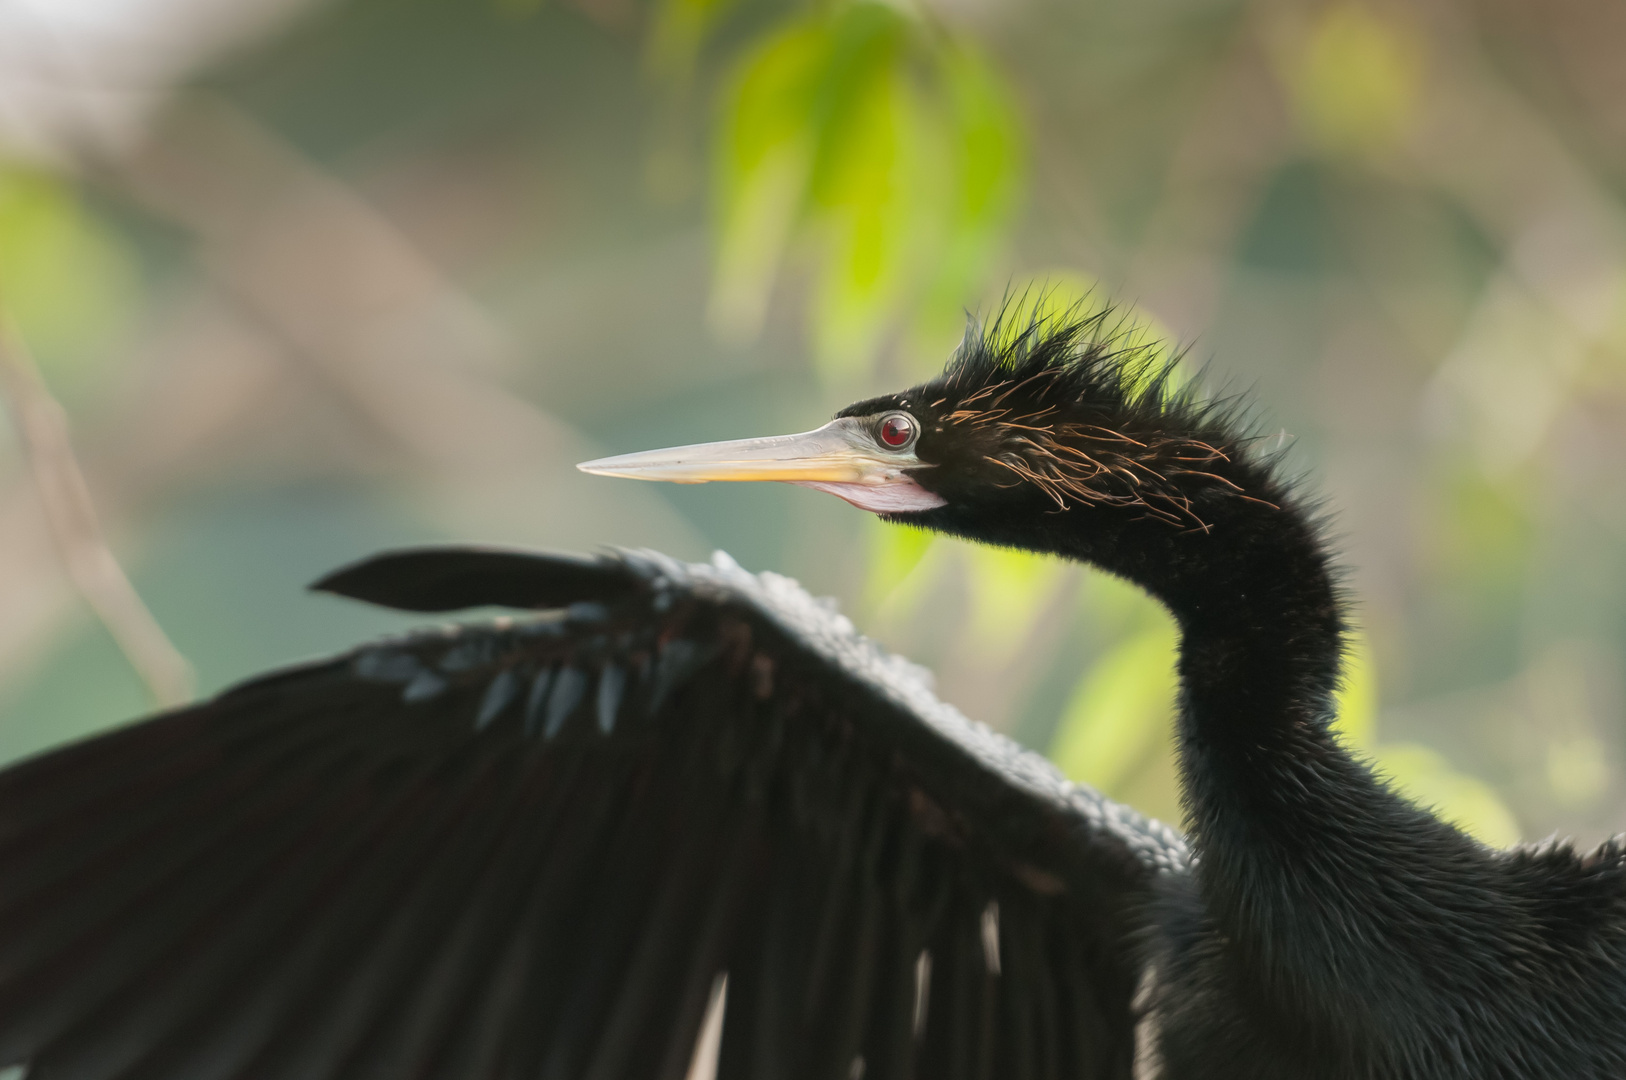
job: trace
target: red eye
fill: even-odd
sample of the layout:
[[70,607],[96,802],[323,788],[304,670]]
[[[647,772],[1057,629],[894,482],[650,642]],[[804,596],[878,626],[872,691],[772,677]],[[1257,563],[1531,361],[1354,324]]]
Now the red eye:
[[913,419],[905,414],[891,414],[882,421],[879,431],[881,441],[889,447],[900,448],[909,444],[914,438],[916,429]]

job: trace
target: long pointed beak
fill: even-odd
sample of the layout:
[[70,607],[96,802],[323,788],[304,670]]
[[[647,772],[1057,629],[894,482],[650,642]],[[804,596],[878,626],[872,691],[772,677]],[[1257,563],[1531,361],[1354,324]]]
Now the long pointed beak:
[[904,470],[924,467],[914,454],[889,451],[877,445],[864,426],[854,418],[840,418],[815,430],[798,434],[691,445],[604,458],[579,464],[578,469],[591,474],[692,484],[716,481],[778,481],[813,487],[835,494],[863,508],[882,512],[942,506],[944,501],[920,488]]
[[798,434],[689,445],[604,458],[579,464],[578,469],[592,474],[683,483],[701,483],[713,481],[771,481],[881,484],[913,463],[912,455],[889,455],[880,450],[850,420],[843,418],[812,431]]

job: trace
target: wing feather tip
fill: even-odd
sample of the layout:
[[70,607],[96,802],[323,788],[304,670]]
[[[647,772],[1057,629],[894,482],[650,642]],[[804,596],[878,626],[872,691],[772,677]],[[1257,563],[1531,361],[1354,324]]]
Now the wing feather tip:
[[646,576],[617,556],[535,552],[509,548],[460,545],[401,547],[376,553],[333,570],[307,586],[309,590],[407,611],[440,612],[487,606],[532,610],[613,601],[646,587]]

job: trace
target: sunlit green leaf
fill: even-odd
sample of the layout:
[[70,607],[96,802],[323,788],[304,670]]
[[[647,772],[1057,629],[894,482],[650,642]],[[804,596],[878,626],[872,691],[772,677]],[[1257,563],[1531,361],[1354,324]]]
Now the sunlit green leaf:
[[1370,642],[1364,633],[1355,632],[1350,635],[1345,650],[1341,684],[1334,700],[1335,719],[1333,725],[1348,746],[1369,751],[1375,743],[1379,700],[1376,673],[1371,653]]
[[130,319],[138,299],[138,280],[133,260],[117,236],[86,212],[63,182],[42,173],[0,168],[0,303],[43,364],[71,386],[74,373],[67,369],[85,364]]
[[966,607],[953,636],[953,645],[990,672],[1000,671],[1026,643],[1047,612],[1071,593],[1072,569],[1064,562],[1031,553],[937,538],[923,531],[881,524],[870,548],[871,560],[866,589],[867,605],[891,622],[913,618],[931,596],[947,590],[963,597]]
[[1023,551],[982,546],[968,546],[964,551],[966,580],[970,602],[968,630],[973,637],[972,646],[982,653],[995,656],[1007,655],[1021,647],[1049,606],[1055,602],[1062,579],[1068,572],[1068,565],[1054,558]]
[[908,324],[908,311],[964,305],[974,299],[1020,188],[1021,132],[998,78],[967,44],[896,5],[850,0],[794,20],[750,49],[725,94],[717,155],[718,253],[711,311],[713,326],[728,338],[749,338],[759,331],[775,276],[797,234],[806,239],[815,264],[809,328],[820,370],[839,382],[868,369],[891,330]]
[[1516,843],[1522,838],[1518,823],[1492,787],[1483,781],[1457,770],[1438,752],[1418,744],[1403,743],[1379,746],[1373,755],[1376,766],[1405,795],[1488,845],[1502,848]]
[[843,128],[840,152],[824,156],[822,177],[814,192],[819,213],[817,228],[825,246],[812,308],[815,354],[823,370],[836,377],[863,371],[878,348],[880,335],[900,296],[919,225],[911,200],[922,195],[923,178],[911,175],[927,152],[922,145],[934,135],[922,118],[922,110],[908,81],[889,67],[871,78]]
[[832,18],[828,64],[815,108],[820,143],[810,195],[811,224],[822,249],[810,317],[815,356],[822,370],[835,378],[862,371],[875,353],[884,324],[898,300],[918,222],[916,200],[940,202],[921,189],[929,177],[924,161],[934,135],[906,65],[910,23],[900,10],[884,4],[856,3],[840,7]]
[[[886,101],[897,89],[890,84],[904,73],[900,66],[909,59],[910,34],[916,25],[899,7],[867,0],[858,0],[831,6],[821,22],[827,44],[815,97],[810,103],[809,125],[816,131],[819,143],[813,190],[815,204],[841,205],[846,199],[839,193],[846,183],[841,175],[851,168],[864,168],[862,158],[877,147],[862,144],[867,134],[873,139],[876,114],[887,112]],[[879,144],[887,145],[883,135]]]
[[978,54],[951,44],[943,53],[943,78],[946,91],[943,109],[946,120],[946,175],[951,179],[939,250],[933,258],[913,332],[912,352],[924,366],[933,363],[958,332],[968,300],[977,295],[1004,228],[1019,203],[1025,176],[1025,148],[1018,111],[1001,79]]
[[1156,748],[1160,734],[1167,728],[1173,715],[1176,687],[1173,665],[1175,638],[1172,621],[1166,620],[1123,641],[1093,665],[1080,681],[1066,709],[1049,754],[1070,778],[1092,785],[1109,794],[1115,794]]
[[984,58],[959,42],[950,42],[942,52],[942,70],[952,154],[955,160],[952,214],[959,228],[984,230],[998,227],[1004,222],[1020,193],[1025,154],[1019,116],[1005,84]]
[[1489,784],[1455,769],[1444,756],[1424,746],[1408,743],[1382,743],[1378,738],[1379,699],[1377,673],[1368,638],[1362,633],[1353,634],[1346,651],[1342,686],[1335,700],[1336,716],[1334,726],[1349,746],[1366,757],[1403,795],[1488,844],[1505,847],[1520,840],[1519,827],[1511,812]]
[[935,535],[926,530],[886,524],[876,517],[869,522],[870,538],[868,568],[864,593],[864,606],[872,612],[884,604],[919,567],[936,540]]
[[1165,608],[1142,589],[1117,576],[1098,571],[1089,573],[1080,600],[1084,614],[1099,632],[1118,639],[1169,619]]
[[711,326],[727,339],[750,339],[760,330],[775,275],[803,203],[818,141],[809,123],[819,67],[827,50],[827,32],[818,22],[797,23],[764,42],[740,67],[728,95],[714,154],[719,193],[717,257],[709,315]]

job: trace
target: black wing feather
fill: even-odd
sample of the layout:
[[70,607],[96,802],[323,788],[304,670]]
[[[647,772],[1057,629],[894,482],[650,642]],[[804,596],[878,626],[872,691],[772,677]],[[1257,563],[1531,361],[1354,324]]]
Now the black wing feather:
[[[1183,872],[1184,850],[1171,833],[1076,787],[936,702],[913,675],[782,579],[746,575],[730,564],[688,568],[643,552],[584,558],[479,550],[416,550],[377,557],[324,579],[325,590],[420,611],[489,604],[563,610],[398,639],[246,683],[214,700],[57,751],[0,773],[0,1064],[29,1063],[31,1080],[422,1077],[682,1080],[717,976],[729,983],[717,1080],[891,1080],[918,1077],[1123,1078],[1130,1074],[1136,923],[1159,873]],[[998,972],[983,940],[991,903],[1000,911]]]
[[374,555],[328,574],[310,587],[315,590],[404,610],[422,612],[442,612],[489,606],[529,609],[560,608],[579,602],[608,603],[643,590],[644,581],[617,562],[572,554],[539,555],[533,552],[477,547],[427,547],[395,550]]

